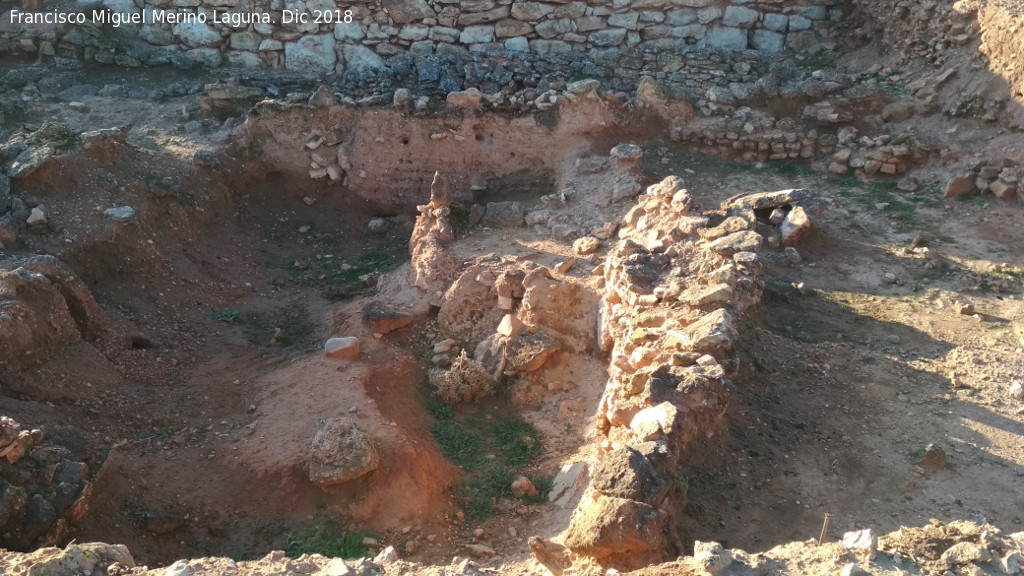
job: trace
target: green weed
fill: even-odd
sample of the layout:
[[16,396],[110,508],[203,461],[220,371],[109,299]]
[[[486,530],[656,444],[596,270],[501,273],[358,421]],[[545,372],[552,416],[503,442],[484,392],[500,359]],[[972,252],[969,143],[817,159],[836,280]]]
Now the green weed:
[[436,419],[442,421],[450,420],[454,418],[454,409],[449,405],[445,403],[439,398],[436,396],[432,395],[427,399],[426,406],[427,411]]
[[347,532],[343,531],[337,520],[329,517],[321,517],[297,532],[289,533],[286,539],[286,553],[288,557],[295,558],[305,554],[320,554],[327,557],[346,558],[359,558],[368,556],[368,548],[361,543],[366,534],[355,532]]
[[457,465],[466,469],[471,470],[479,467],[482,460],[480,454],[484,447],[483,438],[475,432],[452,420],[439,420],[430,425],[430,431],[442,454],[449,460]]
[[469,210],[464,205],[456,203],[450,204],[450,213],[452,225],[457,232],[465,232],[469,227]]
[[490,433],[502,458],[509,466],[516,467],[524,466],[543,452],[540,442],[539,434],[533,426],[521,418],[517,417],[507,417],[498,420],[490,426]]
[[239,314],[239,310],[231,310],[227,309],[223,310],[215,306],[211,310],[206,316],[218,321],[227,323],[231,323],[236,319]]
[[[465,499],[464,510],[470,520],[480,520],[490,515],[498,499],[512,496],[511,484],[520,474],[519,470],[543,454],[543,449],[538,431],[521,417],[504,415],[487,424],[481,412],[457,421],[452,408],[433,398],[427,402],[428,411],[437,419],[429,428],[442,454],[450,461],[466,470],[468,474],[462,485],[462,495]],[[541,497],[545,497],[550,488],[550,481],[536,476],[530,479],[541,493]]]

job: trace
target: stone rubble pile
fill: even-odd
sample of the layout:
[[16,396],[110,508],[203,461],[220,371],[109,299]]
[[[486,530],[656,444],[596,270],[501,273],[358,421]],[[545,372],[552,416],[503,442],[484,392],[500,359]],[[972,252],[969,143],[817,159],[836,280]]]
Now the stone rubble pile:
[[[995,526],[970,522],[942,523],[936,520],[929,526],[904,528],[878,537],[870,530],[847,533],[841,541],[829,541],[820,547],[815,540],[786,543],[761,553],[726,548],[717,542],[694,542],[693,553],[650,568],[665,574],[760,574],[773,573],[868,574],[881,570],[887,572],[989,574],[1019,574],[1024,564],[1024,533],[1004,534]],[[318,554],[289,558],[281,551],[274,551],[259,559],[238,562],[222,556],[180,560],[165,568],[138,566],[125,546],[99,543],[69,544],[66,548],[43,548],[30,553],[10,553],[0,556],[0,569],[5,573],[56,576],[79,574],[90,576],[210,576],[294,574],[317,576],[447,575],[471,576],[532,573],[537,569],[529,564],[517,563],[484,566],[473,560],[456,556],[446,566],[426,565],[400,560],[393,546],[386,546],[373,558],[348,559],[328,558]],[[561,574],[571,567],[571,561],[563,557],[564,549],[533,536],[529,542],[538,550],[537,557],[555,574]],[[470,544],[468,550],[480,549],[482,555],[490,550],[486,546]]]
[[1024,167],[1009,160],[976,161],[947,182],[944,193],[944,198],[951,198],[971,194],[983,194],[990,193],[1002,200],[1009,201],[1015,199],[1024,200]]
[[327,178],[332,182],[340,182],[346,186],[348,182],[347,174],[352,170],[351,162],[344,146],[339,142],[328,138],[314,130],[306,136],[305,146],[309,151],[309,175],[313,180]]
[[533,373],[549,365],[559,351],[582,352],[593,348],[592,315],[585,308],[595,297],[585,286],[558,278],[558,272],[530,261],[510,256],[500,257],[488,255],[470,261],[442,298],[438,314],[438,327],[445,340],[435,343],[433,364],[449,368],[432,370],[431,380],[443,400],[452,403],[475,400],[494,392],[492,382],[507,376]]

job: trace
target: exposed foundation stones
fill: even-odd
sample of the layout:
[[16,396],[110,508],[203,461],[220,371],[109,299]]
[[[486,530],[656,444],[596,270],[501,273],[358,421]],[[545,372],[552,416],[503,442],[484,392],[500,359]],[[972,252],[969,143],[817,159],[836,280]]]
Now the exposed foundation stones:
[[15,421],[5,416],[0,416],[0,532],[8,548],[24,550],[39,546],[52,545],[68,536],[70,527],[85,514],[103,459],[95,456],[92,447],[72,449],[48,441],[42,430],[25,430]]
[[[609,562],[634,561],[639,557],[657,557],[672,540],[664,531],[670,510],[679,509],[686,497],[685,487],[669,479],[683,447],[699,436],[713,434],[726,406],[726,378],[736,364],[729,351],[735,341],[739,315],[757,305],[763,286],[758,252],[765,240],[754,228],[795,243],[812,225],[800,202],[813,202],[807,190],[791,190],[734,197],[723,203],[719,211],[691,214],[693,204],[678,177],[670,177],[650,187],[620,224],[617,243],[604,262],[599,341],[610,356],[609,378],[596,424],[608,436],[606,456],[590,474],[590,483],[560,541],[569,551]],[[775,210],[786,214],[773,223],[769,217]]]

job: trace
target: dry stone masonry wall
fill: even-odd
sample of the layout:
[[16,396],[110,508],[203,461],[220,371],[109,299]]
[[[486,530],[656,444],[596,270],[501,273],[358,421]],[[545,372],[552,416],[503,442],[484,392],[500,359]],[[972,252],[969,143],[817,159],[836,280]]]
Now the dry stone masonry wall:
[[[43,27],[24,23],[0,33],[0,52],[37,54],[45,58],[91,60],[127,66],[170,63],[185,67],[197,64],[209,66],[232,65],[279,68],[309,73],[372,77],[398,75],[415,65],[417,84],[439,84],[444,92],[460,88],[454,82],[456,75],[476,84],[472,77],[484,73],[500,86],[536,66],[553,67],[568,75],[599,77],[609,75],[635,80],[643,73],[675,76],[719,74],[729,67],[717,66],[709,51],[752,51],[762,55],[820,50],[823,41],[829,42],[844,14],[844,0],[803,0],[796,2],[733,0],[602,0],[552,1],[474,0],[466,3],[443,0],[378,0],[336,3],[332,0],[265,0],[257,3],[223,0],[106,0],[105,9],[142,22],[117,26],[92,21],[82,24]],[[483,66],[494,70],[461,70],[467,66]]]
[[67,538],[70,526],[84,515],[101,465],[86,440],[80,438],[68,447],[49,441],[41,430],[23,429],[19,423],[5,416],[0,416],[0,536],[9,548],[27,550],[35,546],[53,544]]
[[[595,272],[602,274],[598,346],[610,356],[608,382],[598,411],[596,427],[606,435],[604,457],[589,473],[589,485],[559,542],[531,538],[530,545],[536,556],[555,570],[572,553],[611,563],[651,562],[677,547],[671,527],[673,513],[685,507],[686,485],[673,477],[682,453],[695,438],[714,434],[728,402],[728,375],[736,370],[738,360],[731,351],[742,315],[757,305],[764,287],[759,252],[765,244],[783,245],[796,256],[793,246],[813,230],[809,213],[819,213],[821,206],[805,189],[738,196],[725,201],[717,211],[698,213],[680,178],[672,176],[648,188],[619,224],[618,242]],[[579,474],[570,467],[563,475]]]

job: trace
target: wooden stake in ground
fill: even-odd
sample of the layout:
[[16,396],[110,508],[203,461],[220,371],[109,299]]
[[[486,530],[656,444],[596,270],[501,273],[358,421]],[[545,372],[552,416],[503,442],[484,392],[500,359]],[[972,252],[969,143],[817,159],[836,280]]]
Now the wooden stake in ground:
[[828,528],[830,522],[831,514],[826,512],[824,519],[823,526],[818,542],[818,546],[822,545],[826,537]]

